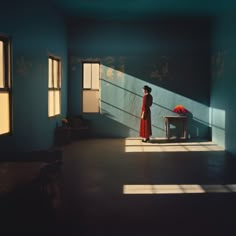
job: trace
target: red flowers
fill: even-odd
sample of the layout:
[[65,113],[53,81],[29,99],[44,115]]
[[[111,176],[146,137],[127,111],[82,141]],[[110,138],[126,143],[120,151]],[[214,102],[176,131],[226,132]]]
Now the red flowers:
[[184,115],[188,113],[188,110],[182,105],[177,105],[173,110],[173,112],[177,112],[176,113]]

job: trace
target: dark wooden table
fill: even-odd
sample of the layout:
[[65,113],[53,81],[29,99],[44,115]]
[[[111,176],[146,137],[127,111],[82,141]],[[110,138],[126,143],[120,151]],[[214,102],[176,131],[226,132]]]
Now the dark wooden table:
[[166,137],[169,139],[170,139],[170,124],[173,122],[182,122],[183,126],[183,134],[182,138],[187,139],[187,116],[164,116],[165,129],[166,133]]

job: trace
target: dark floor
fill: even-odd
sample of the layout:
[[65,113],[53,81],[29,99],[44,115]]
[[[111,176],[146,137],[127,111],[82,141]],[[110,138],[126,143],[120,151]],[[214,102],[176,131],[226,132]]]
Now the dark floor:
[[210,142],[203,142],[167,143],[160,140],[155,140],[151,143],[143,143],[137,139],[94,139],[90,140],[80,140],[64,147],[62,166],[56,170],[60,170],[60,178],[54,174],[50,176],[52,183],[48,187],[46,183],[42,189],[42,181],[36,181],[32,184],[26,185],[13,194],[3,195],[1,212],[3,217],[1,229],[7,231],[23,232],[27,231],[48,233],[53,232],[62,235],[104,236],[121,235],[217,235],[234,235],[236,228],[236,158],[228,154],[221,148]]

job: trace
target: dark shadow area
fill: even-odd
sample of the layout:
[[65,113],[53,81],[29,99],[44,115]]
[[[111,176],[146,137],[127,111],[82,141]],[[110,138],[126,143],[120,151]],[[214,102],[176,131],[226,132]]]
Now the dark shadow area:
[[234,220],[236,207],[236,193],[219,193],[215,192],[211,193],[193,194],[123,194],[123,186],[129,184],[138,185],[142,184],[147,185],[164,184],[211,184],[215,185],[236,183],[236,176],[233,170],[236,166],[235,158],[223,151],[195,152],[181,152],[141,153],[125,153],[114,155],[108,151],[107,153],[100,153],[98,148],[98,155],[92,157],[92,160],[85,156],[73,156],[73,160],[67,162],[64,170],[70,170],[70,187],[68,184],[68,217],[65,231],[75,232],[76,231],[82,235],[190,235],[218,235],[218,234],[234,232],[235,228]]
[[[151,20],[142,19],[133,21],[123,21],[119,22],[115,21],[97,20],[68,20],[67,24],[70,44],[69,49],[69,54],[71,58],[69,63],[71,68],[73,68],[73,76],[76,75],[76,69],[82,60],[94,58],[101,61],[102,64],[126,74],[138,78],[143,81],[168,90],[203,104],[209,105],[210,91],[210,72],[211,65],[210,61],[211,57],[210,45],[211,41],[212,21],[211,17],[177,16],[170,17],[157,17]],[[76,32],[83,32],[79,34]]]
[[[63,212],[62,196],[63,182],[61,167],[62,167],[62,162],[56,161],[50,163],[40,162],[34,163],[34,165],[21,161],[17,166],[7,163],[1,164],[0,168],[1,172],[1,180],[0,186],[1,190],[0,197],[0,210],[1,232],[8,233],[24,233],[29,232],[34,233],[38,232],[43,233],[56,232],[60,232],[60,223],[63,216],[62,212]],[[28,171],[29,168],[34,170]]]
[[114,119],[114,115],[109,112],[103,109],[102,114],[92,116],[92,118],[90,118],[90,130],[88,138],[95,138],[93,137],[102,138],[104,137],[111,138],[128,137],[129,135],[130,127],[126,126],[128,125],[123,124],[118,121]]
[[[220,193],[215,192],[176,194],[124,194],[124,185],[171,185],[175,184],[186,185],[196,184],[201,185],[223,185],[236,183],[236,158],[224,151],[152,152],[125,152],[126,143],[124,139],[111,140],[105,139],[96,139],[94,140],[80,140],[65,147],[63,154],[63,162],[56,162],[45,165],[32,182],[6,194],[2,194],[0,199],[2,232],[31,232],[56,233],[60,235],[91,235],[95,236],[118,235],[195,235],[219,235],[232,233],[235,229],[234,221],[236,214],[236,192]],[[217,146],[211,143],[206,144],[199,142],[191,145],[200,146]],[[174,146],[170,141],[169,146]]]
[[2,152],[0,158],[0,163],[7,162],[48,162],[52,162],[63,159],[62,158],[62,150],[57,149],[55,149],[50,150],[46,150],[27,152],[20,152],[14,151]]

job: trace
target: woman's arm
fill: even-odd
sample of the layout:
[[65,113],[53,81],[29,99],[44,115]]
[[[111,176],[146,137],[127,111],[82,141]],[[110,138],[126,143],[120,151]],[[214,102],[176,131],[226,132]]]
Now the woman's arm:
[[141,119],[145,119],[146,118],[147,106],[147,96],[144,96],[143,98],[142,111],[141,115]]

